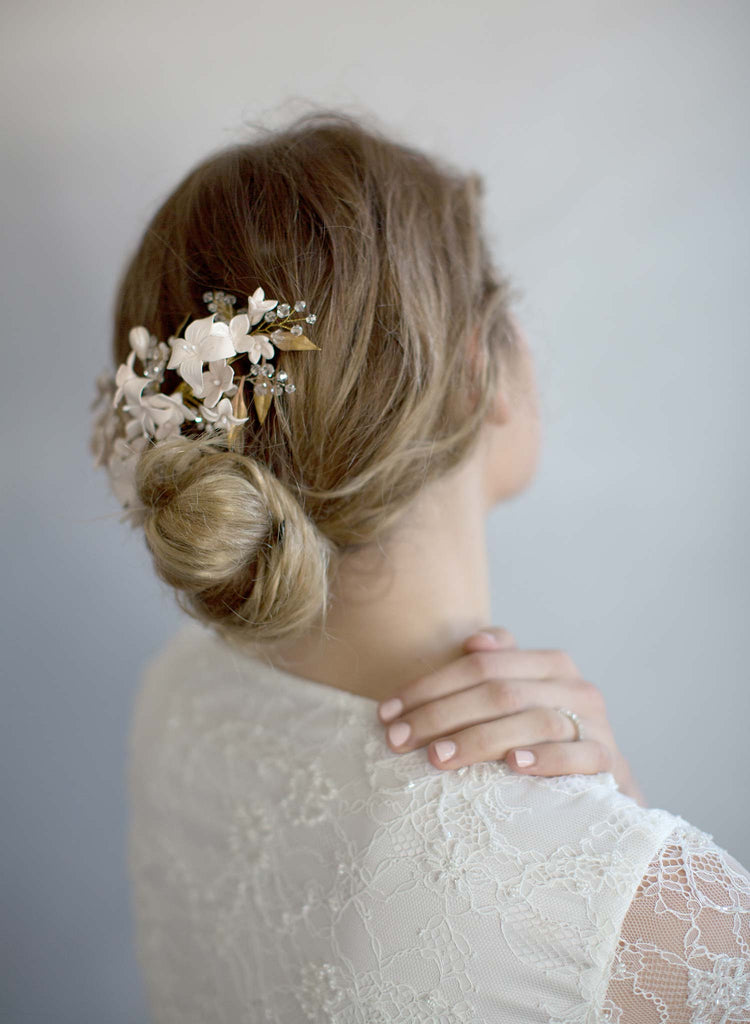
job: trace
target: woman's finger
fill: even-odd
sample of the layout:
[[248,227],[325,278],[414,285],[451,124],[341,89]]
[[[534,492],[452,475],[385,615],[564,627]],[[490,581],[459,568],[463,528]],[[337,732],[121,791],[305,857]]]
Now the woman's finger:
[[449,664],[415,680],[405,686],[395,695],[379,705],[378,712],[382,722],[390,721],[397,715],[449,694],[455,693],[489,680],[523,680],[580,679],[578,671],[570,656],[560,650],[524,650],[508,647],[499,649],[474,650],[461,656]]
[[504,760],[513,770],[523,774],[550,776],[574,774],[592,774],[612,771],[614,766],[610,748],[594,740],[584,740],[576,742],[551,742],[534,745],[511,751]]
[[490,626],[483,629],[467,638],[464,642],[464,649],[466,653],[476,650],[495,650],[501,648],[517,648],[516,639],[510,631],[503,627],[494,627]]
[[[575,738],[575,727],[568,717],[551,707],[533,707],[513,715],[481,722],[449,734],[444,733],[428,747],[428,754],[432,763],[438,766],[456,768],[482,761],[503,760],[511,749],[549,742],[565,742]],[[418,741],[411,743],[408,737],[399,742],[402,736],[397,732],[400,722],[388,730],[389,742],[396,753],[424,745]]]
[[[567,738],[574,739],[576,735],[575,727],[569,719],[553,709],[567,706],[589,722],[587,711],[582,705],[578,685],[568,680],[550,681],[493,679],[425,703],[411,711],[402,714],[388,726],[386,735],[392,749],[403,752],[424,746],[433,740],[450,735],[482,723],[498,722],[496,733],[509,748],[533,742]],[[527,731],[528,719],[519,714],[535,708],[547,710],[546,720],[559,727],[560,721],[565,731],[560,735],[559,728],[542,736]],[[502,755],[493,753],[493,759]]]

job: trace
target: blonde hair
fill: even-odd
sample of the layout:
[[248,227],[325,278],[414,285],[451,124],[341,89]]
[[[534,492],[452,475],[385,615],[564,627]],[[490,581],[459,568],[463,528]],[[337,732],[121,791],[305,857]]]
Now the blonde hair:
[[230,451],[218,437],[175,437],[146,449],[137,463],[136,486],[145,510],[144,531],[157,574],[175,589],[181,608],[241,647],[292,638],[325,621],[333,557],[386,538],[423,486],[462,462],[475,442],[509,355],[517,353],[508,280],[494,269],[479,224],[480,177],[462,174],[345,114],[326,111],[303,115],[287,127],[213,153],[187,174],[156,212],[121,277],[114,312],[114,358],[117,365],[128,357],[128,329],[139,323],[165,341],[189,313],[205,317],[204,291],[217,287],[243,299],[260,285],[270,297],[303,298],[318,315],[314,336],[319,352],[278,352],[276,362],[296,382],[296,393],[278,397],[261,427],[251,411],[241,444]]

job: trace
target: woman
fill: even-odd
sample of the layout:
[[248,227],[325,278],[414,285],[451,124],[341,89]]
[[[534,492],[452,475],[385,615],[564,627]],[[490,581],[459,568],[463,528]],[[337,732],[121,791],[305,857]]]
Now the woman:
[[520,651],[507,630],[480,631],[490,616],[484,522],[491,507],[521,491],[533,475],[540,441],[532,355],[511,314],[509,285],[492,267],[478,221],[479,182],[337,114],[322,114],[213,155],[189,174],[157,211],[122,278],[115,310],[116,379],[102,382],[95,446],[132,523],[142,526],[156,569],[198,623],[186,626],[148,666],[138,697],[132,734],[130,859],[140,955],[156,1022],[604,1022],[750,1020],[750,875],[709,836],[667,810],[646,809],[609,732],[601,700],[563,651]]

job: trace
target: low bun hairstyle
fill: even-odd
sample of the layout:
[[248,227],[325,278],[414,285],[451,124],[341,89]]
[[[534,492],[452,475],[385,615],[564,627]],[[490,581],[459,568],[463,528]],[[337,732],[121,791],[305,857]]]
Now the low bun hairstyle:
[[[187,611],[208,619],[229,637],[251,635],[254,642],[282,639],[319,618],[322,600],[327,596],[327,572],[332,546],[305,514],[298,500],[266,465],[226,449],[219,439],[174,437],[146,450],[138,462],[137,491],[148,512],[144,521],[145,536],[161,578],[178,590],[179,604]],[[185,604],[183,595],[189,595],[190,605]]]
[[311,335],[320,350],[277,352],[274,363],[296,383],[296,393],[277,396],[262,426],[251,408],[241,438],[229,448],[222,436],[174,437],[145,449],[136,468],[136,487],[143,506],[142,524],[157,574],[175,589],[182,608],[242,648],[299,637],[315,625],[324,628],[333,560],[339,555],[387,539],[421,488],[459,464],[471,450],[499,383],[520,348],[510,311],[511,286],[492,266],[481,229],[479,211],[482,183],[477,175],[461,173],[340,112],[307,113],[288,126],[215,152],[188,173],[157,210],[122,273],[114,308],[114,365],[128,357],[130,328],[140,323],[165,342],[186,318],[206,316],[203,292],[216,288],[236,295],[239,305],[259,286],[271,297],[293,301],[303,297],[319,317]]

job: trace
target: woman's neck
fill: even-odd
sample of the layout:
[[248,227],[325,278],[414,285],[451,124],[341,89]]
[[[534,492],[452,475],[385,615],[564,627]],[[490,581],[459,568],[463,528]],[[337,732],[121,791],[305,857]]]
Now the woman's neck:
[[380,701],[392,695],[409,682],[452,661],[461,654],[464,639],[491,622],[486,532],[487,504],[477,463],[469,463],[460,470],[424,489],[397,536],[385,548],[359,553],[340,563],[335,574],[325,632],[264,652],[270,662],[296,675]]

